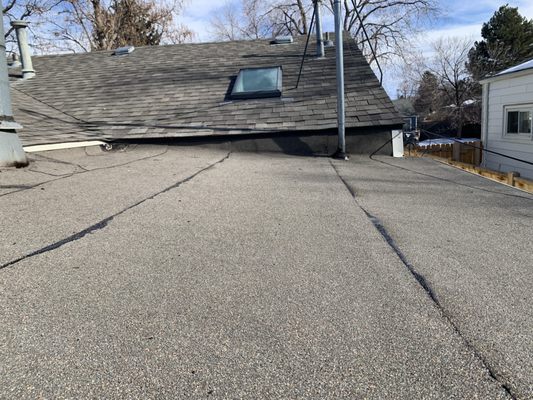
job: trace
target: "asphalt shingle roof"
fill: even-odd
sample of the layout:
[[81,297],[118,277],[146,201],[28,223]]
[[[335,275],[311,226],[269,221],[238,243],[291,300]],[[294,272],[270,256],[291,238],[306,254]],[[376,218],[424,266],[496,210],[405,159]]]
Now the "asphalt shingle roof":
[[[310,46],[299,86],[295,88],[306,37],[297,37],[291,45],[272,45],[266,40],[171,45],[136,48],[133,53],[123,56],[113,56],[111,51],[76,54],[34,57],[33,62],[37,74],[33,79],[12,81],[12,89],[15,119],[25,127],[19,134],[26,143],[36,134],[41,141],[51,142],[79,140],[79,136],[108,139],[158,137],[172,137],[294,131],[313,131],[336,128],[335,48],[326,48],[326,58],[319,59],[314,56],[314,46]],[[345,63],[347,107],[346,122],[347,128],[399,125],[403,121],[354,42],[348,38],[345,42]],[[283,69],[283,98],[244,100],[229,100],[228,95],[231,84],[241,68],[280,65]]]

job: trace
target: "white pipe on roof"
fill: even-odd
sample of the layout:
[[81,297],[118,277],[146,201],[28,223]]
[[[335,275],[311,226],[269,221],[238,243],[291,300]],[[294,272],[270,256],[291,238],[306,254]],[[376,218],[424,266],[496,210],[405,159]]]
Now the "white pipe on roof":
[[341,0],[335,0],[334,4],[335,22],[335,35],[336,57],[336,70],[337,92],[337,109],[338,131],[338,148],[335,157],[343,159],[347,159],[346,153],[345,132],[345,102],[344,79],[343,35],[342,18],[342,9]]
[[315,0],[315,4],[314,5],[315,9],[316,21],[316,25],[317,47],[317,57],[323,57],[325,56],[324,49],[324,44],[322,32],[322,28],[321,7],[321,0]]
[[[0,167],[11,166],[26,166],[28,162],[20,141],[15,129],[22,127],[14,121],[11,102],[5,43],[3,23],[0,23]],[[3,21],[3,16],[2,7],[0,7],[0,22]]]
[[28,22],[21,20],[15,20],[11,22],[11,26],[15,29],[20,55],[22,66],[22,73],[23,79],[31,78],[35,76],[35,71],[32,64],[31,54],[28,42],[26,27],[28,26]]

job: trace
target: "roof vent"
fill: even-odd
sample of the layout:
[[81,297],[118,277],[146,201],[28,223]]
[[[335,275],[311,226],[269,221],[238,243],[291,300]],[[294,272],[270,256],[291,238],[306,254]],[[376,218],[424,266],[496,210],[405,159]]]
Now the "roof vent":
[[115,49],[113,55],[126,55],[133,52],[135,49],[135,47],[133,46],[126,46]]
[[278,36],[270,43],[273,44],[290,44],[294,42],[293,37],[290,35],[286,36]]
[[324,47],[334,47],[334,44],[332,40],[330,40],[330,33],[328,32],[326,32],[325,38],[323,42],[324,43]]
[[8,65],[8,68],[17,68],[21,66],[21,61],[20,63],[19,57],[17,53],[11,53],[11,56],[9,57],[7,61]]

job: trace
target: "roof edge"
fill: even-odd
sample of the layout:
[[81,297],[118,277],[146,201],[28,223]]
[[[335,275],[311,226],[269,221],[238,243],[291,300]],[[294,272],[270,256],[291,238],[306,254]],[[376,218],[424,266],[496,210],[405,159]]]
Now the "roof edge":
[[504,78],[513,75],[520,76],[527,75],[533,72],[533,63],[528,68],[516,69],[522,65],[530,63],[533,61],[533,59],[531,59],[502,71],[492,76],[484,78],[479,81],[481,84],[488,83],[495,81],[500,80],[499,78]]

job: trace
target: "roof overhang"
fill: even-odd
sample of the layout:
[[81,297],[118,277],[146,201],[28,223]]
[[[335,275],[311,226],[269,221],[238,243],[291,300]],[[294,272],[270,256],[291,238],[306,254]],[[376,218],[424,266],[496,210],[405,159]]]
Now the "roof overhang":
[[533,68],[528,68],[530,69],[526,69],[517,71],[512,71],[507,73],[503,73],[490,77],[480,80],[480,84],[492,83],[493,82],[504,80],[511,78],[513,78],[530,75],[533,74]]

